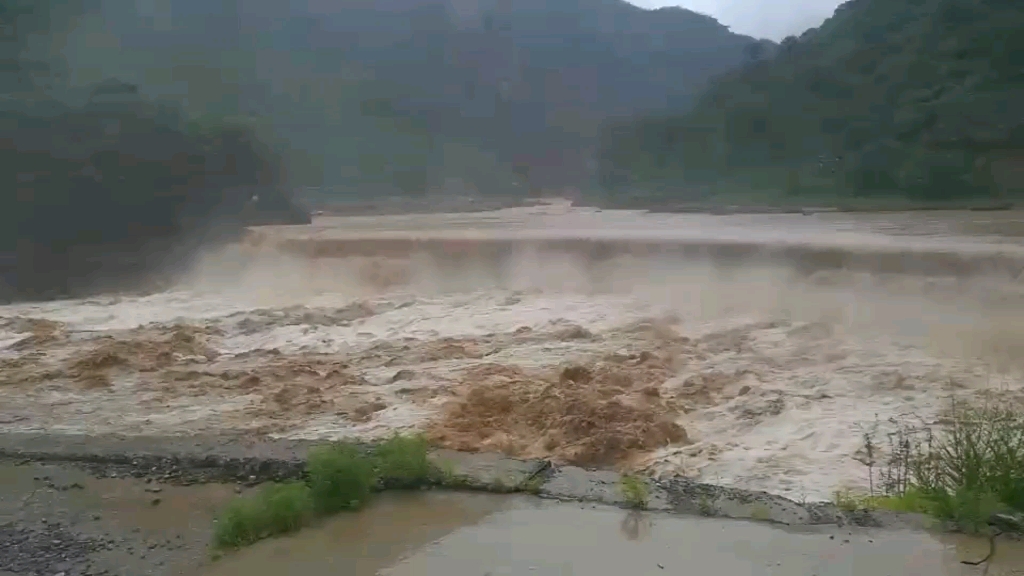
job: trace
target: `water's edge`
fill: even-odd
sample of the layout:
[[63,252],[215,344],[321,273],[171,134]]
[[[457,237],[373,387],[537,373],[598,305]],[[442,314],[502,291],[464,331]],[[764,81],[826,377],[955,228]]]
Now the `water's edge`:
[[[308,449],[323,442],[301,440],[259,439],[219,436],[140,436],[0,433],[0,462],[69,464],[81,467],[96,476],[150,478],[173,484],[236,483],[248,485],[299,478],[303,473]],[[882,511],[845,511],[828,502],[799,502],[770,493],[697,482],[681,477],[664,480],[649,480],[648,510],[690,515],[762,521],[791,526],[831,525],[905,529],[925,529],[931,527],[923,516]],[[432,452],[431,457],[450,471],[450,477],[439,487],[494,492],[528,492],[543,498],[598,503],[623,507],[629,506],[619,490],[621,476],[613,470],[589,470],[577,467],[556,465],[546,460],[522,460],[491,453],[474,454],[440,449]]]

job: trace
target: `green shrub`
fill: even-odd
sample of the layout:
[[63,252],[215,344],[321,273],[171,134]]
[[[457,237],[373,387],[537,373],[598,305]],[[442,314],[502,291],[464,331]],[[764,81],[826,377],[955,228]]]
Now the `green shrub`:
[[429,444],[425,437],[418,435],[409,436],[396,434],[380,445],[375,451],[376,462],[379,475],[388,487],[416,487],[429,482],[432,476],[436,476],[433,466],[428,458]]
[[254,495],[237,498],[229,504],[218,518],[214,527],[213,543],[215,548],[236,548],[251,544],[262,539],[286,533],[297,531],[309,522],[313,515],[313,504],[309,488],[301,482],[268,485]]
[[[926,513],[955,524],[962,530],[983,531],[994,513],[1024,513],[1024,412],[1006,407],[968,407],[955,404],[945,423],[936,429],[902,425],[890,437],[888,454],[877,472],[873,455],[876,448],[870,436],[866,436],[866,448],[871,457],[868,464],[871,468],[872,494],[856,502],[859,506]],[[848,498],[840,506],[850,503]]]
[[265,488],[262,497],[266,506],[266,518],[268,530],[270,536],[296,531],[306,525],[313,515],[313,502],[310,489],[307,485],[301,482],[287,482],[289,483],[271,485]]
[[646,479],[638,476],[628,475],[623,475],[620,481],[620,491],[627,505],[636,509],[646,509],[649,503],[649,488]]
[[308,457],[307,470],[313,501],[317,512],[324,514],[359,508],[367,501],[377,482],[377,478],[372,461],[355,446],[345,443],[335,443],[312,449]]
[[306,469],[308,481],[269,485],[253,496],[241,497],[231,502],[218,518],[214,531],[213,544],[215,549],[236,548],[270,537],[298,530],[308,523],[315,515],[327,515],[346,510],[356,510],[366,503],[382,477],[388,487],[415,487],[443,477],[443,472],[432,465],[428,458],[429,445],[425,437],[395,435],[380,445],[370,455],[351,443],[339,442],[316,447],[309,452]]

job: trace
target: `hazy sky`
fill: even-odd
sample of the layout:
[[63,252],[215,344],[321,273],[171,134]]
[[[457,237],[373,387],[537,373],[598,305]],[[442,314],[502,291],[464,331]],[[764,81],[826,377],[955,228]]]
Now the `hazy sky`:
[[679,6],[712,16],[735,32],[761,38],[779,40],[790,34],[798,34],[811,27],[815,27],[832,14],[834,9],[845,0],[627,0],[636,5],[647,8],[655,8],[665,6]]

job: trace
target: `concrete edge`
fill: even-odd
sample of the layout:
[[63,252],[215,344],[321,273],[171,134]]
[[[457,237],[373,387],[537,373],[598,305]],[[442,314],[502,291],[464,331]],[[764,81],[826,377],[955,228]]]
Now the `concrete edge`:
[[[444,476],[437,483],[443,487],[502,492],[527,492],[541,497],[685,514],[763,521],[792,526],[827,525],[877,527],[922,528],[926,526],[920,516],[870,511],[846,512],[829,503],[800,503],[774,494],[702,483],[679,477],[666,480],[636,478],[642,487],[623,491],[622,475],[610,470],[589,470],[572,466],[558,466],[544,459],[523,460],[492,453],[468,453],[437,449],[430,456]],[[309,449],[324,442],[217,436],[175,437],[8,433],[0,433],[0,460],[11,462],[42,462],[72,464],[85,468],[96,476],[153,478],[164,482],[190,484],[212,482],[252,484],[301,478]]]

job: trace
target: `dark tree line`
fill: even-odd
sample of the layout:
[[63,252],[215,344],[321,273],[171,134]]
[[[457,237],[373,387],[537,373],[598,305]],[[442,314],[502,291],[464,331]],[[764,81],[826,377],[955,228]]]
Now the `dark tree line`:
[[85,103],[79,106],[57,97],[67,73],[57,56],[53,62],[26,57],[25,35],[46,33],[52,16],[47,2],[7,2],[0,4],[0,21],[5,35],[0,47],[0,270],[3,282],[0,287],[7,297],[34,297],[81,292],[144,277],[154,267],[166,266],[171,249],[197,245],[215,234],[236,234],[244,225],[263,222],[308,223],[308,215],[295,206],[283,184],[287,181],[278,156],[258,139],[249,126],[224,122],[201,127],[188,125],[175,108],[158,105],[141,97],[137,86],[111,79],[89,88]]

